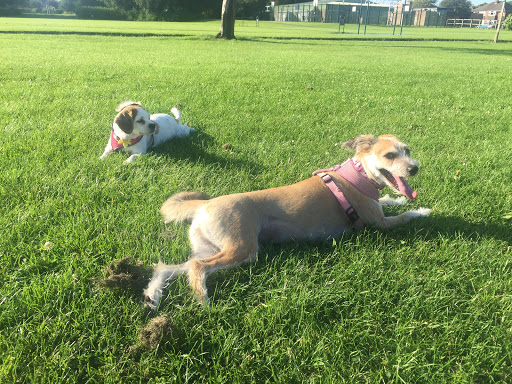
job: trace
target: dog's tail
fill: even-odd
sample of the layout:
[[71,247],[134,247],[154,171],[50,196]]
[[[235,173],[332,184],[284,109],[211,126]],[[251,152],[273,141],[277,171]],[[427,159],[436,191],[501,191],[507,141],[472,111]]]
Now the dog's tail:
[[171,111],[178,123],[181,124],[181,112],[178,110],[182,108],[181,104],[177,103],[179,104],[175,104]]
[[181,222],[186,220],[190,220],[194,218],[198,209],[205,204],[209,197],[204,194],[196,192],[181,192],[170,197],[165,201],[160,209],[160,212],[164,218],[164,222],[168,223],[172,221]]

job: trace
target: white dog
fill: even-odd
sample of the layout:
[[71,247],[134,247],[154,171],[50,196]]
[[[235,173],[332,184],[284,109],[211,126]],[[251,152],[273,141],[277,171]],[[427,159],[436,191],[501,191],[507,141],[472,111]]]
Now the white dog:
[[174,117],[167,114],[156,114],[150,115],[139,103],[128,101],[119,105],[116,109],[118,113],[113,122],[110,138],[100,159],[104,158],[110,154],[119,151],[125,151],[132,155],[123,163],[129,163],[134,161],[138,156],[146,154],[147,150],[175,137],[185,137],[196,130],[185,125],[181,125],[181,115],[176,104],[171,110]]
[[[318,240],[340,236],[344,231],[369,225],[382,229],[390,228],[403,224],[416,217],[426,216],[431,212],[427,207],[405,212],[395,216],[385,216],[382,207],[388,205],[400,205],[416,198],[417,193],[407,183],[406,178],[418,172],[418,162],[411,158],[408,146],[392,135],[384,135],[377,138],[370,135],[361,135],[343,144],[356,152],[354,157],[335,167],[315,171],[312,177],[292,185],[258,191],[226,195],[211,199],[197,192],[182,192],[170,197],[162,206],[160,211],[166,222],[191,220],[189,236],[193,254],[188,261],[177,265],[168,265],[161,263],[155,268],[152,279],[144,292],[145,305],[156,311],[166,283],[182,274],[188,274],[189,282],[196,297],[202,304],[207,302],[206,278],[216,270],[234,267],[256,258],[259,241],[295,241]],[[396,199],[387,195],[379,199],[379,190],[386,186],[402,196]]]

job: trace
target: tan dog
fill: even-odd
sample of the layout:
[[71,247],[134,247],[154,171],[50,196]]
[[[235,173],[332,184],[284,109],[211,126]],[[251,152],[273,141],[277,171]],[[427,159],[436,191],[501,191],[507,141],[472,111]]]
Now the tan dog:
[[258,191],[221,196],[210,200],[203,194],[192,192],[179,193],[169,198],[162,206],[160,211],[166,222],[192,220],[189,235],[193,254],[187,262],[177,265],[168,265],[161,263],[155,268],[152,279],[144,292],[144,304],[156,311],[160,301],[162,290],[168,281],[186,272],[195,295],[200,302],[206,303],[208,299],[206,285],[206,277],[218,269],[235,267],[245,262],[256,259],[259,241],[316,240],[337,237],[354,226],[371,225],[384,230],[404,223],[415,217],[429,215],[430,209],[422,208],[406,212],[396,216],[385,217],[381,207],[386,205],[405,204],[406,198],[393,199],[387,195],[379,200],[378,190],[388,185],[394,192],[404,194],[410,199],[416,198],[416,194],[405,181],[406,177],[416,175],[419,163],[411,158],[408,147],[393,136],[387,135],[376,138],[365,134],[343,144],[356,152],[353,158],[339,166],[315,172],[315,176],[292,185]]

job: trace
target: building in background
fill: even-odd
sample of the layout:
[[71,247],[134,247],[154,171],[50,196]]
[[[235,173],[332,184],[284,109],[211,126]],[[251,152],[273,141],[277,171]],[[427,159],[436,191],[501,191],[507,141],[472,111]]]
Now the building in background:
[[484,23],[492,24],[498,20],[504,21],[509,14],[512,14],[512,4],[508,3],[505,3],[504,13],[501,18],[499,17],[504,3],[497,0],[472,10],[472,18],[481,18]]

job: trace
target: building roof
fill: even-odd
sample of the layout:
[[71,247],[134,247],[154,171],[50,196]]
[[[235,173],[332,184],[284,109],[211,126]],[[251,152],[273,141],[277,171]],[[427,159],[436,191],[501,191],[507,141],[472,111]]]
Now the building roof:
[[[496,1],[495,2],[489,3],[480,7],[474,9],[473,11],[474,13],[492,11],[496,11],[500,12],[502,8],[502,2]],[[508,12],[512,12],[512,4],[506,3],[505,6],[505,10],[508,14]]]

